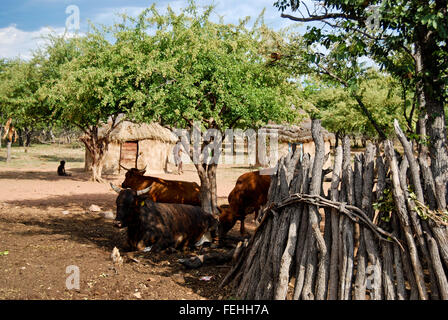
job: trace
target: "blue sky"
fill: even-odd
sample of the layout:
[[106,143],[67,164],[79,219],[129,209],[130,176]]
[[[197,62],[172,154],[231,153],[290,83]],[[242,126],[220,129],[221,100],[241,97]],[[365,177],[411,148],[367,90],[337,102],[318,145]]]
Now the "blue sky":
[[[42,36],[51,32],[64,33],[66,21],[69,16],[66,12],[66,8],[70,5],[75,5],[79,8],[80,16],[80,32],[87,32],[88,21],[97,24],[112,24],[117,18],[116,13],[123,12],[132,15],[137,15],[145,8],[155,3],[158,8],[162,10],[169,5],[176,11],[187,6],[188,0],[163,0],[159,1],[149,0],[56,0],[21,0],[17,1],[7,0],[1,0],[0,5],[0,58],[11,58],[19,56],[27,60],[31,55],[31,51],[44,43]],[[272,28],[277,29],[292,25],[291,21],[280,17],[280,12],[273,6],[274,0],[197,0],[196,3],[200,6],[215,4],[216,6],[214,19],[218,20],[218,15],[223,16],[226,23],[237,23],[239,19],[249,16],[256,18],[266,7],[265,23]]]

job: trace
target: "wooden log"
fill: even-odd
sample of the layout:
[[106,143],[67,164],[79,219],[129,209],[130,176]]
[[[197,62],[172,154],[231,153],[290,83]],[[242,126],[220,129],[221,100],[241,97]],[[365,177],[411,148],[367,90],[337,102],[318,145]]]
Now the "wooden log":
[[395,289],[394,285],[393,266],[394,261],[393,258],[393,252],[392,243],[383,242],[381,243],[382,265],[382,276],[384,292],[384,298],[387,300],[396,300]]
[[[298,235],[295,258],[296,266],[295,271],[293,274],[296,280],[295,279],[293,298],[294,300],[298,300],[301,296],[304,282],[305,274],[305,270],[308,252],[305,250],[308,246],[308,239],[309,241],[308,232],[308,206],[303,204],[302,211],[302,215]],[[311,163],[309,154],[306,154],[303,159],[303,165],[304,171],[303,175],[302,192],[305,193],[309,193],[309,185],[310,179],[309,174]]]
[[[370,283],[371,297],[372,300],[382,300],[382,271],[381,262],[379,258],[379,254],[377,242],[375,240],[372,233],[369,229],[363,227],[364,239],[365,240],[367,256],[370,263],[369,267],[371,271],[369,277],[368,282]],[[363,191],[362,208],[367,214],[372,221],[373,219],[372,199],[374,180],[375,148],[373,144],[369,143],[367,146],[365,156],[365,167],[363,177]]]
[[[416,233],[418,242],[421,248],[423,255],[427,262],[431,278],[431,295],[433,299],[439,299],[439,292],[442,299],[448,299],[448,283],[445,273],[441,264],[440,253],[428,224],[424,222],[423,225],[430,250],[425,243],[422,228],[420,224],[420,220],[417,215],[415,209],[415,204],[412,200],[408,200],[408,204],[410,208],[412,222]],[[411,145],[406,138],[399,125],[397,120],[394,120],[394,127],[397,134],[403,147],[410,167],[411,177],[417,199],[420,203],[424,203],[425,199],[420,179],[419,165],[413,154]],[[430,206],[435,207],[435,195],[432,174],[429,168],[425,166],[424,155],[423,151],[420,163],[423,164],[423,176],[428,181],[426,183],[429,193],[426,199],[430,199]],[[440,241],[444,244],[445,236],[438,227],[437,234],[442,235]],[[437,282],[438,286],[434,286]]]
[[424,202],[428,204],[431,210],[435,210],[438,206],[435,193],[435,186],[431,171],[428,162],[427,158],[424,154],[419,154],[418,162],[419,160],[420,169],[423,178]]
[[422,186],[420,179],[420,172],[418,163],[415,158],[412,150],[412,146],[405,136],[399,125],[398,120],[394,119],[394,128],[397,135],[403,147],[406,158],[408,160],[409,166],[411,173],[412,184],[415,192],[419,201],[424,202],[424,198]]
[[[339,258],[339,215],[336,209],[331,209],[331,245],[330,262],[329,279],[327,299],[330,300],[336,300],[338,296],[338,286],[339,274],[338,269],[339,261],[338,256]],[[331,200],[335,201],[339,201],[339,192],[338,188],[341,180],[340,174],[341,176],[343,153],[342,146],[338,146],[336,149],[331,186]]]
[[354,244],[353,223],[347,217],[341,216],[339,226],[341,236],[340,241],[340,250],[341,254],[340,261],[340,289],[338,294],[339,300],[350,300],[352,295],[352,282],[354,270]]
[[[278,212],[274,210],[268,210],[265,214],[269,214],[266,218],[269,232],[264,232],[260,236],[263,238],[260,246],[259,252],[256,256],[259,268],[252,268],[246,278],[251,277],[244,286],[245,299],[261,299],[264,293],[264,287],[269,276],[272,276],[272,267],[270,263],[271,261],[269,253],[270,251],[272,242],[275,236],[273,232],[278,221]],[[285,158],[280,158],[277,173],[273,176],[272,176],[270,188],[268,192],[268,198],[267,207],[269,207],[276,202],[280,200],[280,196],[279,195],[281,186],[280,183],[280,168]],[[249,292],[249,287],[254,288]]]
[[[262,270],[261,278],[257,287],[256,299],[274,299],[274,287],[277,280],[279,265],[285,244],[290,216],[287,212],[289,208],[284,209],[274,214],[272,230],[270,236],[270,241],[268,244],[268,249],[264,267]],[[276,190],[277,191],[273,198],[274,204],[289,196],[289,190],[286,175],[286,170],[285,159],[280,162],[278,176],[278,186]]]
[[444,300],[448,300],[448,294],[447,296],[448,289],[448,285],[443,266],[440,257],[437,241],[428,233],[426,233],[427,235],[429,251],[432,258],[431,263],[434,269],[434,272],[437,278],[438,284],[439,294],[440,292],[440,298]]
[[269,237],[265,236],[270,234],[272,229],[272,221],[270,218],[266,223],[265,227],[264,232],[259,234],[257,243],[260,245],[254,247],[251,251],[247,263],[245,263],[245,268],[240,271],[242,275],[239,288],[237,292],[239,297],[242,299],[253,299],[256,292],[256,286],[259,282],[261,271],[264,267],[264,257],[267,255],[263,253],[267,247],[266,243],[269,241]]
[[[358,226],[355,230],[355,245],[359,248],[356,252],[356,275],[355,279],[353,296],[354,300],[365,300],[366,296],[367,282],[367,256],[366,245],[364,235],[365,229]],[[363,176],[364,168],[364,157],[359,156],[355,156],[354,169],[355,167],[354,174],[355,187],[354,198],[356,206],[363,209],[363,196],[364,174]]]
[[[318,300],[325,300],[327,288],[328,270],[326,267],[328,265],[329,255],[325,241],[320,231],[318,214],[319,215],[318,206],[309,206],[309,222],[312,229],[312,233],[317,245],[316,247],[318,255],[318,259],[316,285],[316,291],[315,298]],[[312,175],[310,190],[310,195],[319,195],[321,191],[322,179],[322,170],[324,163],[325,149],[320,120],[312,120],[312,134],[315,145],[315,156],[313,164]],[[310,255],[311,258],[314,255]]]
[[[339,237],[340,256],[339,261],[340,265],[339,288],[338,296],[340,300],[347,300],[351,299],[354,258],[353,228],[353,224],[351,220],[345,216],[341,216],[339,221],[340,239]],[[350,205],[354,204],[353,187],[353,171],[351,167],[350,137],[345,136],[343,140],[343,153],[342,174],[341,197],[341,201],[349,204]]]
[[[305,206],[304,209],[303,214],[299,236],[298,245],[296,249],[296,266],[295,277],[296,279],[294,287],[293,300],[298,300],[301,298],[304,285],[305,281],[305,277],[307,264],[308,254],[309,254],[308,249],[309,244],[307,243],[311,241],[309,227],[307,222],[308,220],[308,206]],[[298,253],[301,252],[301,254]]]
[[[431,210],[439,209],[443,208],[447,205],[440,196],[440,192],[437,192],[437,188],[430,168],[429,161],[429,155],[427,146],[422,145],[420,150],[418,159],[423,178],[424,184],[424,194],[426,202]],[[433,221],[429,221],[428,225],[432,232],[434,237],[437,242],[440,255],[444,264],[445,268],[448,268],[448,230],[446,226],[442,226],[438,225]],[[424,126],[421,130],[425,131]]]
[[[430,289],[431,299],[435,300],[439,300],[439,291],[437,283],[439,279],[443,281],[441,278],[445,278],[446,283],[446,278],[444,274],[440,274],[436,278],[435,272],[424,236],[421,223],[416,211],[416,206],[414,201],[410,197],[408,189],[407,176],[407,172],[410,163],[416,160],[411,155],[410,162],[407,154],[400,165],[400,179],[401,187],[403,191],[410,219],[416,240],[422,254],[422,257],[426,263],[430,277]],[[416,196],[423,200],[423,193],[422,191]],[[414,178],[414,181],[420,182],[419,178]],[[416,173],[411,171],[411,176]],[[405,148],[411,148],[407,144]],[[438,257],[434,257],[434,259],[441,259]],[[408,141],[403,136],[404,141]]]
[[[364,154],[356,154],[354,161],[354,172],[353,170],[354,182],[353,194],[354,196],[354,205],[358,207],[358,208],[362,208],[362,200],[363,178]],[[359,224],[354,224],[354,233],[355,251],[354,253],[356,257],[359,246],[360,236],[361,232]]]
[[[382,274],[384,291],[384,296],[386,300],[395,300],[396,298],[394,274],[394,251],[391,243],[383,241],[381,244],[382,264],[382,268],[383,272]],[[383,194],[386,187],[386,170],[384,162],[381,156],[377,156],[376,162],[377,174],[378,178],[377,180],[376,201],[379,202],[383,200]],[[385,230],[390,231],[390,223],[386,223],[380,219],[379,223]],[[382,216],[389,213],[379,212],[379,217],[384,217]],[[377,146],[377,150],[380,148]]]
[[317,270],[317,266],[318,260],[317,253],[316,242],[313,237],[313,229],[311,225],[309,225],[308,236],[309,239],[307,249],[307,258],[305,270],[305,275],[303,287],[302,292],[302,300],[315,300],[315,282]]
[[[354,291],[353,300],[365,300],[366,296],[367,282],[367,277],[366,273],[367,269],[367,255],[365,241],[363,236],[361,235],[359,243],[359,247],[357,253],[356,262],[357,260],[356,267],[356,274],[354,286]],[[361,234],[364,232],[361,230]]]
[[403,191],[401,188],[398,165],[395,156],[392,142],[388,140],[385,143],[385,153],[390,165],[393,187],[392,189],[397,212],[404,235],[409,249],[409,253],[412,267],[413,270],[420,299],[427,301],[428,297],[425,285],[422,267],[418,256],[418,252],[414,241],[406,206]]
[[[401,258],[402,253],[399,248],[397,245],[393,246],[393,253],[395,272],[396,286],[397,300],[406,300],[407,296],[406,292],[404,274],[403,270],[402,257]],[[396,236],[398,236],[397,233]]]
[[[292,264],[297,244],[297,234],[300,226],[300,222],[304,205],[300,204],[300,205],[291,206],[289,214],[291,214],[291,222],[289,226],[287,243],[281,259],[278,280],[275,290],[275,294],[274,298],[277,300],[284,300],[286,297],[288,289],[291,264]],[[301,162],[298,162],[297,169],[297,173],[292,180],[290,187],[290,193],[302,192],[304,183],[305,183],[304,175],[308,173],[308,168],[304,167]],[[289,165],[288,174],[292,171],[295,172],[295,168]]]

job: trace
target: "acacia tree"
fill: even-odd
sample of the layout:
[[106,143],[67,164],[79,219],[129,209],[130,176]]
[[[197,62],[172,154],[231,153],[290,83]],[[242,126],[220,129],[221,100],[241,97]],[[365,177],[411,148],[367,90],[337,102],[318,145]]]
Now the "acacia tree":
[[[447,0],[438,0],[426,2],[393,0],[375,1],[344,1],[340,0],[322,1],[313,1],[315,8],[308,8],[304,1],[292,0],[279,0],[274,4],[283,12],[289,8],[294,14],[286,14],[282,13],[282,17],[300,22],[322,22],[328,29],[310,26],[305,37],[309,43],[317,43],[327,46],[344,43],[347,38],[352,40],[353,55],[371,57],[388,71],[400,79],[408,75],[414,79],[420,112],[420,131],[425,132],[425,124],[423,120],[427,117],[426,127],[428,132],[431,169],[438,189],[445,191],[448,179],[448,155],[444,105],[447,97],[448,44],[446,40],[448,35],[447,17],[448,5]],[[405,68],[391,57],[402,55],[408,58],[411,68]]]
[[[130,110],[134,108],[138,99],[146,95],[142,92],[136,93],[134,79],[140,76],[134,71],[139,66],[133,65],[131,71],[126,69],[130,64],[126,62],[127,54],[136,55],[140,53],[129,51],[119,42],[113,44],[105,38],[114,34],[112,28],[104,28],[100,30],[92,26],[93,31],[85,36],[71,39],[55,38],[52,44],[47,50],[46,69],[50,74],[54,70],[52,66],[58,66],[51,79],[41,91],[42,97],[52,105],[53,118],[57,119],[63,123],[78,127],[84,134],[81,139],[92,158],[92,180],[100,183],[105,154],[108,149],[110,134],[125,117],[119,116],[128,114]],[[105,125],[105,130],[100,134],[99,129]]]
[[[209,7],[201,12],[191,1],[189,6],[178,15],[169,8],[164,16],[158,12],[154,6],[146,10],[136,19],[128,18],[128,27],[120,32],[119,42],[126,43],[129,50],[140,52],[131,63],[137,65],[141,73],[140,84],[148,88],[147,94],[151,99],[141,119],[160,120],[163,124],[183,129],[192,130],[196,122],[202,130],[212,129],[224,135],[227,128],[257,128],[270,121],[293,120],[298,113],[291,106],[297,103],[297,85],[289,80],[289,73],[271,64],[270,53],[276,50],[277,44],[284,41],[281,35],[270,30],[263,25],[260,18],[253,28],[247,28],[248,19],[236,25],[211,22],[210,18],[213,8]],[[201,182],[201,197],[202,207],[209,212],[216,212],[217,201],[216,194],[216,176],[219,154],[215,154],[214,161],[207,160],[207,152],[203,152],[204,157],[191,153]],[[201,150],[206,150],[213,139],[206,138],[201,142]],[[212,142],[219,144],[219,137]]]
[[33,59],[29,61],[15,60],[11,62],[2,74],[2,80],[0,86],[0,100],[3,107],[2,111],[7,118],[11,117],[19,135],[19,141],[23,139],[20,133],[24,132],[25,138],[23,141],[23,146],[28,147],[30,143],[33,128],[40,126],[48,120],[47,114],[48,109],[39,101],[37,92],[44,81],[37,61]]
[[[38,99],[38,91],[44,80],[42,75],[40,66],[34,58],[29,61],[25,61],[18,59],[14,59],[5,64],[0,75],[0,101],[2,118],[11,119],[11,124],[15,131],[15,135],[19,138],[19,142],[25,147],[25,153],[30,143],[33,129],[42,126],[48,122],[48,111],[47,106]],[[8,155],[10,154],[11,138],[8,144]]]

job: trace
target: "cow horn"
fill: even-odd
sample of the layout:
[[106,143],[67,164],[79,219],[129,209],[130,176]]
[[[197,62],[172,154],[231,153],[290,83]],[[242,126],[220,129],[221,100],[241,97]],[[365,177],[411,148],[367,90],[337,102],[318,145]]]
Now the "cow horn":
[[127,168],[120,164],[120,167],[126,170],[126,171],[130,171],[131,170]]
[[137,191],[137,196],[140,196],[149,192],[152,187],[152,185],[147,188],[142,190]]
[[147,165],[142,169],[138,171],[141,172],[143,173],[146,172]]
[[121,188],[117,186],[112,183],[110,183],[110,184],[112,188],[115,192],[119,193],[123,190]]

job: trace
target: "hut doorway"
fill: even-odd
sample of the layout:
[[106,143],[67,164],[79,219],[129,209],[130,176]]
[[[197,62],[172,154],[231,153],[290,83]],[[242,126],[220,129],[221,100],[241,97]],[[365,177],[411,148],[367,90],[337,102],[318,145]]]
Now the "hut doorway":
[[136,168],[137,166],[138,154],[138,142],[136,141],[128,141],[121,144],[120,153],[120,165],[121,165],[127,168]]

